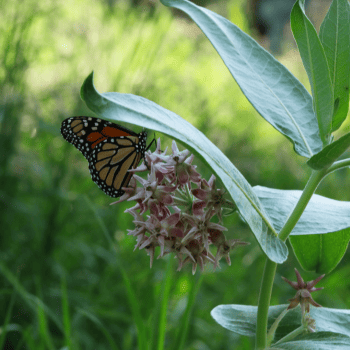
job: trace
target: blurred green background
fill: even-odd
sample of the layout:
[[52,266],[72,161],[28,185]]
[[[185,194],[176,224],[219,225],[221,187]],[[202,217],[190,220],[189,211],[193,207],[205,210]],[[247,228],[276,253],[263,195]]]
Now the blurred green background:
[[[71,0],[67,1],[1,0],[0,23],[0,185],[0,349],[186,349],[252,349],[252,339],[238,337],[217,325],[210,316],[210,311],[218,304],[245,304],[256,305],[264,262],[264,258],[248,227],[234,215],[225,220],[229,237],[251,242],[251,246],[238,249],[231,254],[232,267],[223,262],[216,273],[209,269],[192,277],[190,266],[177,273],[174,259],[155,260],[151,270],[145,251],[133,251],[135,239],[125,234],[133,227],[131,215],[123,213],[131,204],[109,205],[112,201],[91,181],[86,160],[76,149],[62,139],[59,126],[64,118],[76,115],[93,115],[80,99],[80,87],[87,75],[94,69],[96,86],[99,91],[116,91],[141,95],[180,115],[198,128],[226,154],[253,186],[260,185],[282,189],[302,189],[311,173],[303,158],[294,154],[291,143],[265,122],[249,104],[215,51],[196,25],[180,12],[166,8],[156,1]],[[306,76],[287,23],[266,22],[266,28],[262,25],[264,13],[270,14],[277,5],[271,0],[266,0],[267,8],[257,11],[258,1],[225,0],[219,1],[195,1],[231,20],[269,49],[307,86]],[[327,288],[314,296],[316,301],[327,307],[346,308],[350,306],[348,279],[350,268],[347,254],[340,265],[319,284]],[[322,183],[317,193],[339,200],[350,200],[348,185],[349,170],[345,169],[332,174]],[[295,293],[282,281],[280,276],[295,280],[293,267],[301,267],[291,254],[288,261],[278,268],[271,304],[286,303]],[[308,13],[318,27],[329,5],[329,1],[310,1]],[[212,173],[204,164],[197,162],[201,173],[208,179]],[[171,139],[157,134],[165,145],[170,145]],[[337,135],[350,131],[347,121]],[[315,273],[303,272],[304,278],[316,278]]]

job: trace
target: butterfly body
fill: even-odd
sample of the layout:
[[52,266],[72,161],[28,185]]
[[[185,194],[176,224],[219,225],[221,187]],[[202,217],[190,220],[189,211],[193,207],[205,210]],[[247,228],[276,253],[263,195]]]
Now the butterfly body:
[[146,145],[147,133],[144,131],[138,134],[122,126],[97,118],[80,116],[66,119],[62,122],[61,129],[62,136],[70,143],[74,145],[85,157],[89,163],[89,170],[93,181],[108,195],[112,197],[118,197],[125,193],[121,187],[127,187],[131,178],[132,174],[129,170],[137,167],[141,159],[143,159],[146,151]]

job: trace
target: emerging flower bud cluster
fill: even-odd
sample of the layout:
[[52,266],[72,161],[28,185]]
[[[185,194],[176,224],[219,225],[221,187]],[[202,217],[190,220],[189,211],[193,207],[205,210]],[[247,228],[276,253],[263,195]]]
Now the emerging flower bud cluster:
[[301,305],[302,313],[303,315],[310,312],[310,304],[316,307],[321,307],[321,305],[314,301],[311,295],[311,293],[315,291],[321,290],[325,287],[315,288],[314,286],[326,275],[324,274],[312,281],[306,282],[305,283],[298,270],[295,267],[295,273],[297,278],[297,282],[290,281],[286,278],[282,276],[282,279],[295,289],[297,292],[294,298],[287,300],[291,302],[287,309],[293,309],[300,304]]
[[[134,216],[135,230],[129,230],[128,235],[134,236],[137,242],[135,248],[145,249],[150,257],[150,265],[152,266],[156,247],[160,247],[160,258],[170,253],[174,253],[179,262],[178,270],[188,263],[192,264],[192,273],[194,274],[198,264],[202,271],[205,264],[212,263],[216,269],[219,265],[219,260],[224,257],[229,265],[231,264],[229,254],[231,249],[239,245],[248,244],[234,239],[227,240],[223,232],[228,230],[221,225],[223,209],[234,211],[236,207],[234,203],[224,198],[225,191],[216,188],[214,175],[207,181],[201,177],[192,163],[194,156],[187,150],[180,152],[175,142],[172,143],[172,155],[166,155],[166,150],[162,153],[159,138],[155,152],[148,151],[145,155],[145,162],[131,172],[149,171],[148,175],[146,180],[134,174],[128,187],[123,189],[125,193],[116,203],[123,201],[136,201],[136,205],[126,211]],[[215,257],[210,251],[209,245],[215,245],[217,249]],[[216,214],[220,224],[210,222]],[[144,214],[149,210],[150,215],[145,218]],[[137,188],[137,181],[141,186]],[[192,184],[196,184],[194,190]]]

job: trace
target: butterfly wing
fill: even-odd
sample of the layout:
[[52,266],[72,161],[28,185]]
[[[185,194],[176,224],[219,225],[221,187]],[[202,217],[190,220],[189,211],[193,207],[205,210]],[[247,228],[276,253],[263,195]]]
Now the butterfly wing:
[[147,133],[143,132],[137,134],[130,130],[119,125],[104,120],[91,117],[72,117],[63,121],[61,128],[61,132],[64,138],[82,152],[89,162],[89,168],[92,179],[106,194],[112,197],[120,197],[125,192],[120,188],[128,186],[130,180],[132,175],[128,170],[136,167],[145,154]]
[[109,138],[116,138],[124,136],[137,136],[137,134],[130,130],[114,123],[100,119],[91,117],[79,116],[65,119],[62,123],[61,128],[61,134],[67,141],[75,146],[87,158],[98,144]]
[[138,143],[138,138],[133,136],[118,139],[113,143],[106,141],[99,143],[88,158],[89,164],[89,168],[93,181],[108,195],[112,197],[120,197],[125,192],[120,188],[128,186],[132,173],[127,170],[137,167],[141,159],[144,155],[144,147],[142,151],[138,151],[136,147]]

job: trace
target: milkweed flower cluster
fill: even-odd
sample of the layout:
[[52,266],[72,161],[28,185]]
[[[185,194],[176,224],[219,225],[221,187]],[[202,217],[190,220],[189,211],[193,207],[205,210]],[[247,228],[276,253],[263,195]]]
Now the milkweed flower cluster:
[[[178,271],[187,264],[192,264],[192,273],[195,274],[198,264],[202,270],[207,263],[212,263],[215,270],[219,265],[220,259],[224,257],[229,265],[231,264],[229,253],[234,247],[249,244],[232,238],[227,240],[224,234],[227,229],[222,225],[222,215],[224,210],[233,212],[236,208],[234,203],[225,198],[225,191],[216,187],[214,175],[207,181],[201,177],[192,163],[194,158],[187,149],[180,152],[175,142],[172,143],[172,154],[167,156],[167,150],[162,152],[159,138],[155,152],[147,151],[145,155],[145,161],[137,168],[131,170],[134,174],[129,183],[129,187],[123,188],[125,192],[118,201],[111,204],[119,203],[123,201],[136,201],[136,206],[125,210],[134,217],[135,228],[127,233],[137,238],[135,249],[145,249],[150,257],[150,264],[152,268],[156,247],[160,247],[160,258],[173,252],[179,261]],[[147,181],[134,173],[141,171],[148,171]],[[216,246],[216,254],[214,257],[209,248],[210,244]],[[219,223],[212,222],[213,216],[217,216]],[[146,210],[150,214],[145,218]]]

